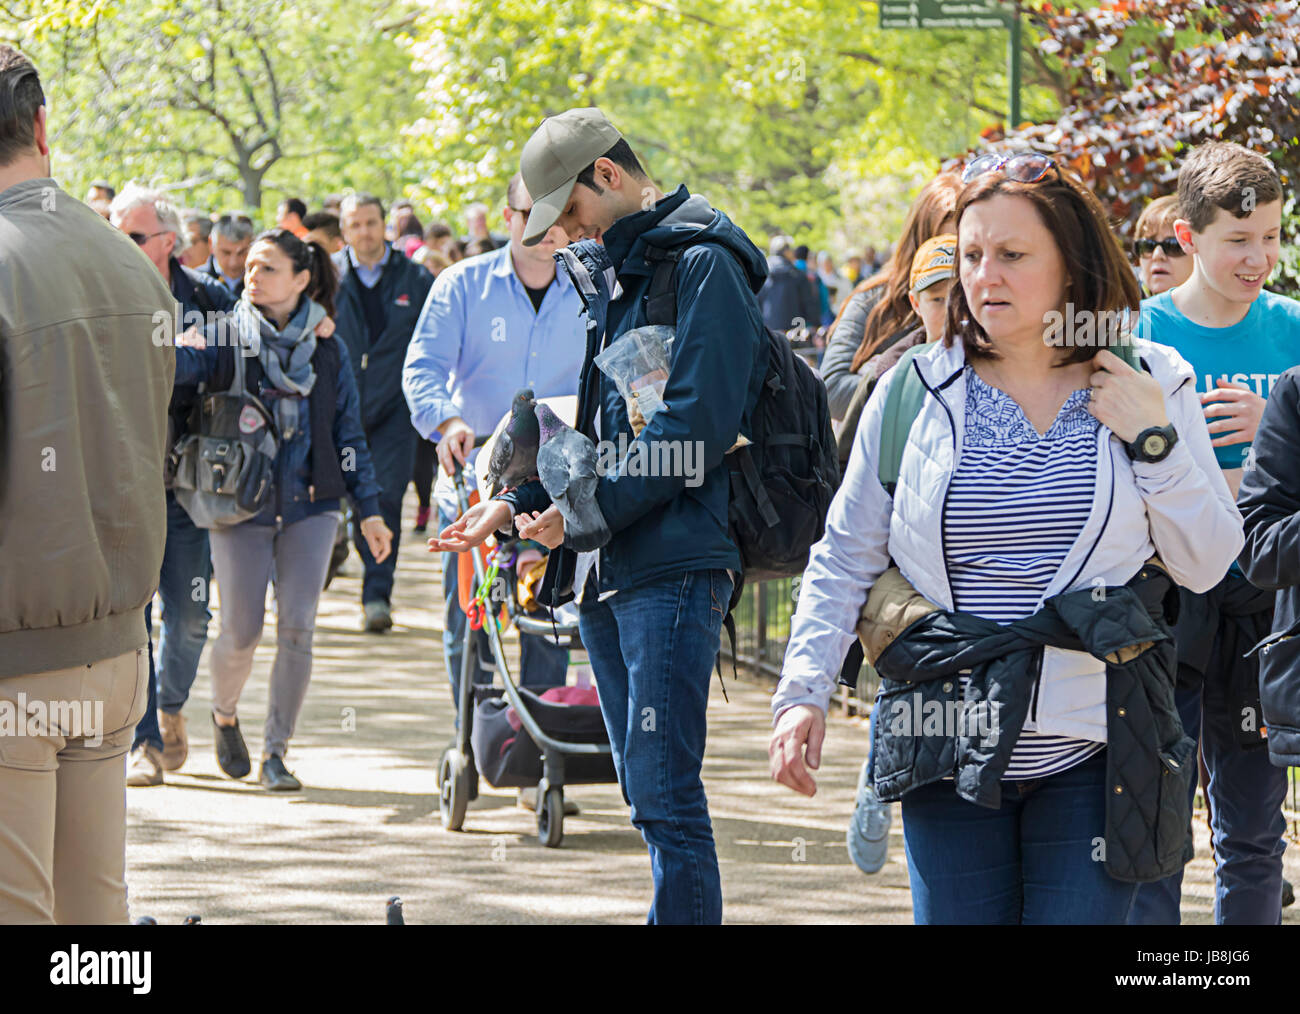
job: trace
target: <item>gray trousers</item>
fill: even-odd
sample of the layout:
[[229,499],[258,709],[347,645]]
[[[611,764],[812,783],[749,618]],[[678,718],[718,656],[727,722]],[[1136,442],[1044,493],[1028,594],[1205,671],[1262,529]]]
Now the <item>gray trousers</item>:
[[235,717],[238,700],[252,668],[254,652],[261,639],[265,614],[266,590],[274,562],[277,610],[277,650],[271,673],[267,716],[264,729],[263,758],[271,754],[285,755],[309,683],[312,663],[312,640],[317,609],[339,521],[337,511],[310,516],[283,528],[247,522],[225,529],[212,529],[210,536],[214,576],[220,590],[220,631],[211,653],[214,710],[220,717]]

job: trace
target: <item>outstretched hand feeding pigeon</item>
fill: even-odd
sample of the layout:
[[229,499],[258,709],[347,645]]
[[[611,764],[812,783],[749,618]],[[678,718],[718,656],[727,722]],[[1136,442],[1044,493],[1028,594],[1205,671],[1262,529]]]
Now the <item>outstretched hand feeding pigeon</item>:
[[590,439],[562,422],[547,405],[537,404],[535,411],[540,430],[540,446],[536,457],[537,471],[542,484],[563,517],[565,524],[565,545],[580,552],[599,548],[609,540],[610,532],[594,496],[598,480],[596,447]]
[[534,393],[530,388],[518,390],[512,402],[510,419],[495,440],[486,475],[489,496],[493,496],[502,490],[514,488],[537,475],[536,461],[539,444],[539,426],[537,417],[534,413]]

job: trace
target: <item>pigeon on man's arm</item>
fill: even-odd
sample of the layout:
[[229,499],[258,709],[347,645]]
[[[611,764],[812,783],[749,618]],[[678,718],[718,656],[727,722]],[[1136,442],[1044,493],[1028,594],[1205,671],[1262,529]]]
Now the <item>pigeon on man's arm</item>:
[[540,445],[537,455],[537,469],[542,485],[565,520],[565,546],[580,552],[596,549],[608,542],[611,534],[595,498],[598,479],[596,447],[589,438],[563,423],[546,404],[538,404],[535,410],[540,429]]
[[515,488],[537,475],[536,460],[539,443],[539,425],[534,410],[534,392],[527,388],[518,390],[513,400],[510,419],[495,440],[486,476],[490,496],[502,490]]

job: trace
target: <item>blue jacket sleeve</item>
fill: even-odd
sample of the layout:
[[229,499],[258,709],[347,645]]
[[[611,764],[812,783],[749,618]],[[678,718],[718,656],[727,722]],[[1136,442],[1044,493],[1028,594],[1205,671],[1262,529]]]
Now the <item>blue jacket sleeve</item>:
[[345,483],[356,505],[358,519],[363,519],[380,513],[378,499],[380,490],[360,417],[360,400],[346,345],[342,345],[340,351],[336,404],[333,428],[334,443],[339,454]]
[[[677,460],[685,460],[687,444],[694,444],[702,475],[718,467],[738,436],[747,405],[751,378],[758,355],[765,353],[765,328],[752,292],[737,257],[717,245],[704,243],[686,250],[677,273],[678,320],[662,407],[647,424],[636,440],[649,442],[651,449],[678,448]],[[687,474],[632,475],[617,471],[602,476],[597,487],[596,500],[611,533],[624,529],[655,508],[673,499],[686,488]]]
[[1300,459],[1300,368],[1292,368],[1284,373],[1273,388],[1266,403],[1257,435],[1252,445],[1251,463],[1244,473],[1238,496],[1238,505],[1243,515],[1245,543],[1238,560],[1248,580],[1261,589],[1279,589],[1300,585],[1300,481],[1294,464]]
[[175,375],[175,386],[210,383],[219,370],[221,356],[224,351],[222,347],[210,345],[202,349],[180,346],[176,346]]

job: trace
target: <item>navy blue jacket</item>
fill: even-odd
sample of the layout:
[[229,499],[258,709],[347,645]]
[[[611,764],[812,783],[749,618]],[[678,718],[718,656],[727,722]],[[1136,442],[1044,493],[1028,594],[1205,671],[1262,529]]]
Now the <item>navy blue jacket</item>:
[[[681,186],[650,209],[618,220],[604,235],[604,243],[623,291],[608,307],[608,342],[646,323],[645,298],[655,268],[645,256],[647,245],[665,249],[684,247],[677,270],[677,328],[663,400],[666,407],[651,419],[638,439],[701,443],[703,484],[687,487],[687,475],[602,474],[597,487],[597,501],[612,535],[599,557],[599,591],[629,588],[695,569],[742,569],[739,552],[728,532],[729,472],[722,459],[741,431],[746,431],[767,367],[766,334],[755,296],[766,276],[765,257],[726,215],[712,209]],[[604,441],[635,440],[623,399],[613,381],[593,365],[600,334],[592,329],[580,377],[577,428],[595,441],[597,412]],[[539,598],[555,606],[571,597],[575,554],[567,547],[551,555]],[[550,502],[538,481],[524,485],[511,496],[517,512],[542,509]]]
[[796,326],[803,326],[815,330],[820,323],[821,312],[815,284],[809,278],[807,273],[781,255],[772,255],[767,261],[769,275],[757,298],[767,327],[784,332]]
[[1277,591],[1272,635],[1260,647],[1260,699],[1270,759],[1277,766],[1300,765],[1300,470],[1300,366],[1284,372],[1271,389],[1239,492],[1238,505],[1244,517],[1245,544],[1238,561],[1248,580],[1259,588]]
[[[379,488],[359,414],[359,398],[350,363],[337,331],[331,338],[317,341],[339,343],[341,354],[335,357],[338,367],[332,427],[333,443],[340,456],[343,480],[361,519],[379,514]],[[298,431],[287,441],[281,438],[276,463],[274,496],[252,522],[273,525],[279,520],[286,526],[311,515],[341,508],[337,497],[315,498],[313,494],[311,420],[308,398],[301,400]],[[204,350],[177,348],[176,383],[209,384],[212,390],[227,390],[234,377],[233,358],[236,350],[228,345],[209,344]],[[274,396],[263,382],[258,393],[272,411]],[[211,341],[215,332],[209,331],[208,336]],[[319,352],[313,363],[320,362]]]
[[395,412],[410,413],[400,385],[407,349],[433,281],[431,274],[392,248],[377,285],[387,322],[377,341],[372,343],[361,296],[362,284],[357,276],[345,249],[334,259],[340,273],[335,320],[339,332],[347,335],[352,367],[360,393],[361,419],[366,430],[371,431]]

